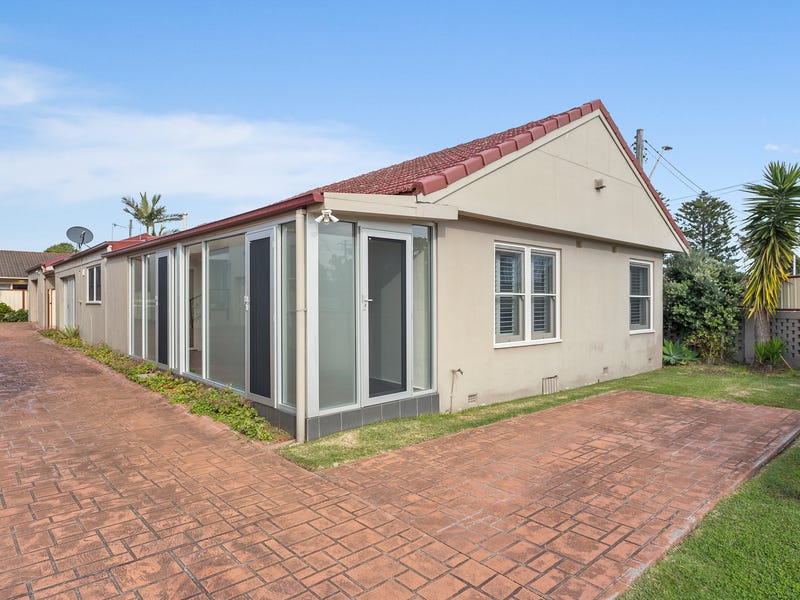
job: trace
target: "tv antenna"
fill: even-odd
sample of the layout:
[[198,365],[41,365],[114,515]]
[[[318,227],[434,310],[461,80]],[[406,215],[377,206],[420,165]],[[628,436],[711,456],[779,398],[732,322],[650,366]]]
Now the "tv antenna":
[[81,226],[74,226],[67,229],[66,235],[69,240],[77,244],[78,250],[80,250],[82,245],[90,243],[93,239],[93,234],[89,229]]

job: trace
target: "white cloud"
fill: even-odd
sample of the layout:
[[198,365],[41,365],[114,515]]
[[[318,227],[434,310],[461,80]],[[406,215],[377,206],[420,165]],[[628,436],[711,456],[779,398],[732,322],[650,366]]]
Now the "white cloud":
[[79,89],[60,73],[32,65],[0,60],[0,170],[0,206],[3,210],[7,244],[22,249],[43,244],[45,239],[58,239],[66,223],[95,221],[99,230],[109,229],[112,222],[124,222],[119,200],[121,196],[160,193],[171,211],[190,210],[192,224],[241,212],[301,193],[311,188],[390,164],[403,158],[372,143],[345,125],[333,123],[304,123],[246,119],[237,116],[193,113],[161,114],[112,109],[98,105],[96,90]]
[[0,58],[0,108],[29,105],[37,103],[49,97],[53,92],[53,86],[61,84],[66,79],[63,75],[53,70],[29,63],[10,61]]
[[0,196],[3,202],[29,206],[84,202],[95,199],[114,198],[144,190],[177,196],[201,196],[254,201],[275,200],[390,163],[397,159],[389,151],[373,146],[345,125],[332,123],[310,124],[264,120],[252,120],[226,115],[188,113],[174,114],[153,114],[100,107],[85,102],[94,93],[87,89],[77,90],[66,75],[44,67],[0,59]]
[[167,195],[198,195],[228,198],[281,198],[305,191],[309,187],[330,182],[392,162],[394,157],[360,139],[345,127],[333,124],[311,125],[270,121],[251,121],[229,116],[193,114],[161,115],[86,110],[33,115],[24,127],[26,141],[7,148],[0,142],[0,196],[11,200],[73,203],[92,198],[116,197],[142,190],[152,190]]
[[768,143],[764,145],[764,150],[772,152],[783,152],[787,153],[800,154],[800,148],[787,144],[778,145],[776,144]]

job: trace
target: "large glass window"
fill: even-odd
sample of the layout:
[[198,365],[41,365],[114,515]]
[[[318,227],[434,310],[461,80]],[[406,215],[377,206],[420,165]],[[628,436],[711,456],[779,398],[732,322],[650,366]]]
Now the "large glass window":
[[631,331],[644,330],[650,330],[652,326],[651,323],[651,267],[650,263],[638,262],[631,262],[629,269],[630,276],[629,295],[629,322]]
[[319,317],[319,408],[323,410],[356,404],[356,310],[357,304],[355,290],[355,248],[354,227],[353,223],[339,222],[326,224],[319,228],[318,245],[319,270],[318,275]]
[[281,254],[280,275],[280,304],[281,308],[280,323],[281,353],[281,387],[280,402],[285,405],[296,407],[296,225],[293,221],[281,226],[280,231]]
[[156,259],[155,255],[147,255],[145,258],[145,301],[144,305],[145,311],[146,349],[145,359],[157,361],[157,317],[156,313],[157,307],[157,280]]
[[511,342],[533,342],[545,340],[557,340],[559,335],[558,251],[528,247],[504,246],[498,245],[495,249],[495,342],[499,344]]
[[207,242],[207,285],[208,337],[207,349],[208,355],[208,379],[239,389],[245,389],[245,324],[244,301],[245,269],[245,236],[240,235]]
[[432,260],[431,251],[432,243],[430,227],[414,225],[412,229],[413,239],[413,384],[414,390],[424,390],[432,388],[432,330],[433,326],[432,317]]
[[188,371],[199,376],[203,376],[203,297],[203,277],[202,244],[195,244],[186,248],[186,263],[187,267],[186,278],[187,293],[186,302],[187,327],[186,331],[187,365]]
[[131,351],[134,356],[143,357],[143,332],[142,328],[143,312],[143,291],[142,287],[143,279],[143,263],[141,257],[135,257],[131,259],[131,288],[132,292],[131,331],[132,340]]

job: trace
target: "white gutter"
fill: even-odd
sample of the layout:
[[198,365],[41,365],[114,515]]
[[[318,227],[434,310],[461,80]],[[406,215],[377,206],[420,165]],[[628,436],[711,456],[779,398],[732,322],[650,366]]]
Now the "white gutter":
[[307,314],[306,293],[306,279],[307,275],[306,260],[306,209],[298,209],[295,214],[296,232],[296,384],[295,404],[296,408],[296,443],[304,443],[306,438],[306,431],[305,426],[307,402],[306,379],[306,318]]

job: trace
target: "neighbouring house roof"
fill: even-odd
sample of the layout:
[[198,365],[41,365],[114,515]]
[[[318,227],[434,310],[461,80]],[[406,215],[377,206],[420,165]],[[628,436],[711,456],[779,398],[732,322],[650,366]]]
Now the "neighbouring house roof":
[[323,201],[325,192],[386,195],[426,195],[440,190],[509,154],[519,150],[550,133],[595,111],[601,112],[655,200],[663,211],[674,231],[688,247],[688,242],[642,168],[638,163],[606,108],[600,100],[595,100],[564,112],[468,142],[311,190],[303,194],[245,213],[158,238],[146,243],[144,247],[154,246],[233,226]]
[[36,267],[46,261],[58,260],[70,255],[62,253],[0,250],[0,278],[6,278],[25,279],[29,270]]

